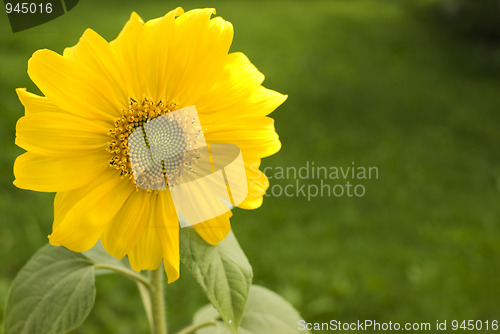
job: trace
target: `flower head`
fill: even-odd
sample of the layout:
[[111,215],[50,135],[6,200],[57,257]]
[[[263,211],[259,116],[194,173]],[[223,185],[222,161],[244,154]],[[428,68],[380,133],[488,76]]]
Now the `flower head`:
[[[145,22],[134,12],[117,38],[109,43],[89,28],[74,47],[66,48],[62,56],[49,50],[36,50],[28,64],[28,74],[44,95],[39,96],[18,88],[17,93],[25,109],[25,115],[17,123],[16,144],[28,151],[17,158],[14,168],[16,187],[38,191],[55,192],[53,231],[49,238],[51,244],[64,246],[78,252],[88,250],[100,239],[107,252],[119,259],[127,255],[134,270],[156,269],[163,259],[169,282],[179,278],[179,221],[169,190],[147,190],[140,188],[133,176],[128,141],[133,131],[150,120],[190,106],[196,107],[206,141],[212,143],[229,143],[237,145],[241,150],[249,183],[248,196],[238,207],[252,209],[260,206],[268,181],[264,174],[251,166],[258,166],[262,158],[275,153],[281,148],[272,119],[266,116],[285,101],[286,97],[261,85],[264,77],[241,52],[229,53],[233,35],[233,25],[219,17],[211,18],[214,9],[198,9],[185,12],[179,7],[162,17]],[[230,230],[230,212],[193,226],[200,236],[210,244],[218,244]],[[184,166],[189,169],[188,156],[169,166],[163,166],[164,170],[177,171]]]

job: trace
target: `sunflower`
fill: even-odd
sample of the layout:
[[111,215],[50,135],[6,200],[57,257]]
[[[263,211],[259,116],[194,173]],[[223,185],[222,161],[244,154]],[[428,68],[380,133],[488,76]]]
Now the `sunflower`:
[[[249,186],[247,198],[238,206],[247,209],[260,207],[268,182],[266,177],[258,168],[262,158],[276,153],[281,147],[272,119],[266,116],[286,100],[286,96],[263,87],[264,77],[242,52],[228,53],[233,37],[233,25],[219,17],[212,18],[215,9],[197,9],[185,12],[179,7],[162,17],[145,22],[134,12],[117,38],[109,43],[93,30],[87,29],[76,45],[65,49],[62,55],[46,49],[36,51],[28,62],[28,75],[45,96],[39,96],[18,88],[17,95],[25,108],[25,115],[18,120],[16,131],[16,144],[27,151],[16,159],[14,167],[15,185],[20,188],[45,192],[55,192],[53,229],[49,239],[51,244],[79,252],[88,250],[100,239],[107,252],[118,259],[128,256],[132,268],[137,271],[156,269],[163,262],[170,283],[179,277],[179,221],[169,190],[144,190],[137,186],[132,175],[127,139],[139,124],[179,109],[195,106],[207,143],[235,143],[241,150]],[[214,245],[226,237],[230,229],[230,212],[193,226],[206,243]]]

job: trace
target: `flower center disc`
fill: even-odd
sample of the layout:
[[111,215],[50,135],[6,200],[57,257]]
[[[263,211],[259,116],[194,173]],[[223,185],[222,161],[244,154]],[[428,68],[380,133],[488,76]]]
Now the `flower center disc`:
[[120,171],[123,176],[129,175],[134,181],[137,187],[146,190],[166,190],[166,182],[175,183],[182,174],[191,171],[193,159],[198,159],[200,154],[197,148],[205,144],[204,138],[200,123],[194,106],[179,110],[178,104],[173,102],[167,105],[161,101],[155,104],[150,98],[144,98],[140,102],[130,99],[128,110],[124,110],[123,116],[115,121],[115,129],[109,132],[112,139],[109,143],[108,152],[113,154],[110,165]]
[[205,144],[201,128],[194,106],[169,113],[148,121],[134,130],[129,137],[129,152],[134,179],[139,188],[147,190],[165,190],[167,186],[180,182],[181,175],[187,176],[188,172],[192,172],[192,161],[200,157],[199,147]]

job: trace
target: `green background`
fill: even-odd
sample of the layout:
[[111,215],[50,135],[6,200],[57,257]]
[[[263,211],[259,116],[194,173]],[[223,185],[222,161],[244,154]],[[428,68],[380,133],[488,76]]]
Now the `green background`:
[[[21,86],[37,92],[26,73],[27,61],[34,51],[43,47],[59,52],[75,43],[88,26],[109,40],[114,39],[134,9],[146,20],[155,18],[181,4],[186,10],[199,7],[217,7],[217,14],[232,22],[236,31],[232,51],[243,51],[266,76],[265,86],[290,95],[286,103],[272,114],[284,148],[276,155],[264,160],[264,166],[300,167],[313,160],[316,166],[377,166],[379,179],[353,181],[364,185],[367,193],[362,198],[338,197],[267,197],[259,210],[234,210],[232,227],[256,272],[254,282],[278,292],[294,305],[308,322],[375,320],[381,322],[429,322],[459,320],[500,320],[500,241],[500,157],[500,87],[499,54],[494,43],[456,35],[431,1],[414,2],[373,0],[317,1],[83,1],[62,17],[41,26],[13,34],[4,11],[0,16],[0,324],[8,287],[19,269],[37,249],[46,243],[51,230],[53,195],[16,189],[13,185],[12,163],[22,150],[14,146],[16,120],[24,114],[13,89]],[[109,276],[97,278],[97,303],[87,322],[73,333],[147,333],[147,323],[135,285],[123,277]],[[185,269],[179,281],[167,287],[169,325],[173,332],[188,324],[193,313],[208,301]],[[271,180],[271,185],[295,184],[295,180]],[[319,180],[298,180],[303,184],[318,184]]]

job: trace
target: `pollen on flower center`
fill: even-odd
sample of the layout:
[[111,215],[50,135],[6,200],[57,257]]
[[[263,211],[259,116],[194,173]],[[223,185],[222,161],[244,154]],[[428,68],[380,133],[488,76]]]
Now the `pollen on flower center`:
[[[107,151],[113,155],[110,161],[110,166],[118,170],[122,176],[130,176],[133,180],[131,161],[129,151],[129,137],[132,132],[139,127],[143,127],[145,123],[160,116],[164,115],[173,111],[179,109],[179,104],[173,101],[167,104],[162,101],[156,103],[150,98],[144,97],[140,102],[130,98],[128,109],[124,109],[121,117],[115,120],[115,128],[109,131],[108,135],[112,138],[108,145]],[[165,145],[173,144],[179,146],[178,142],[182,142],[182,134],[177,134],[175,142],[165,143]]]

